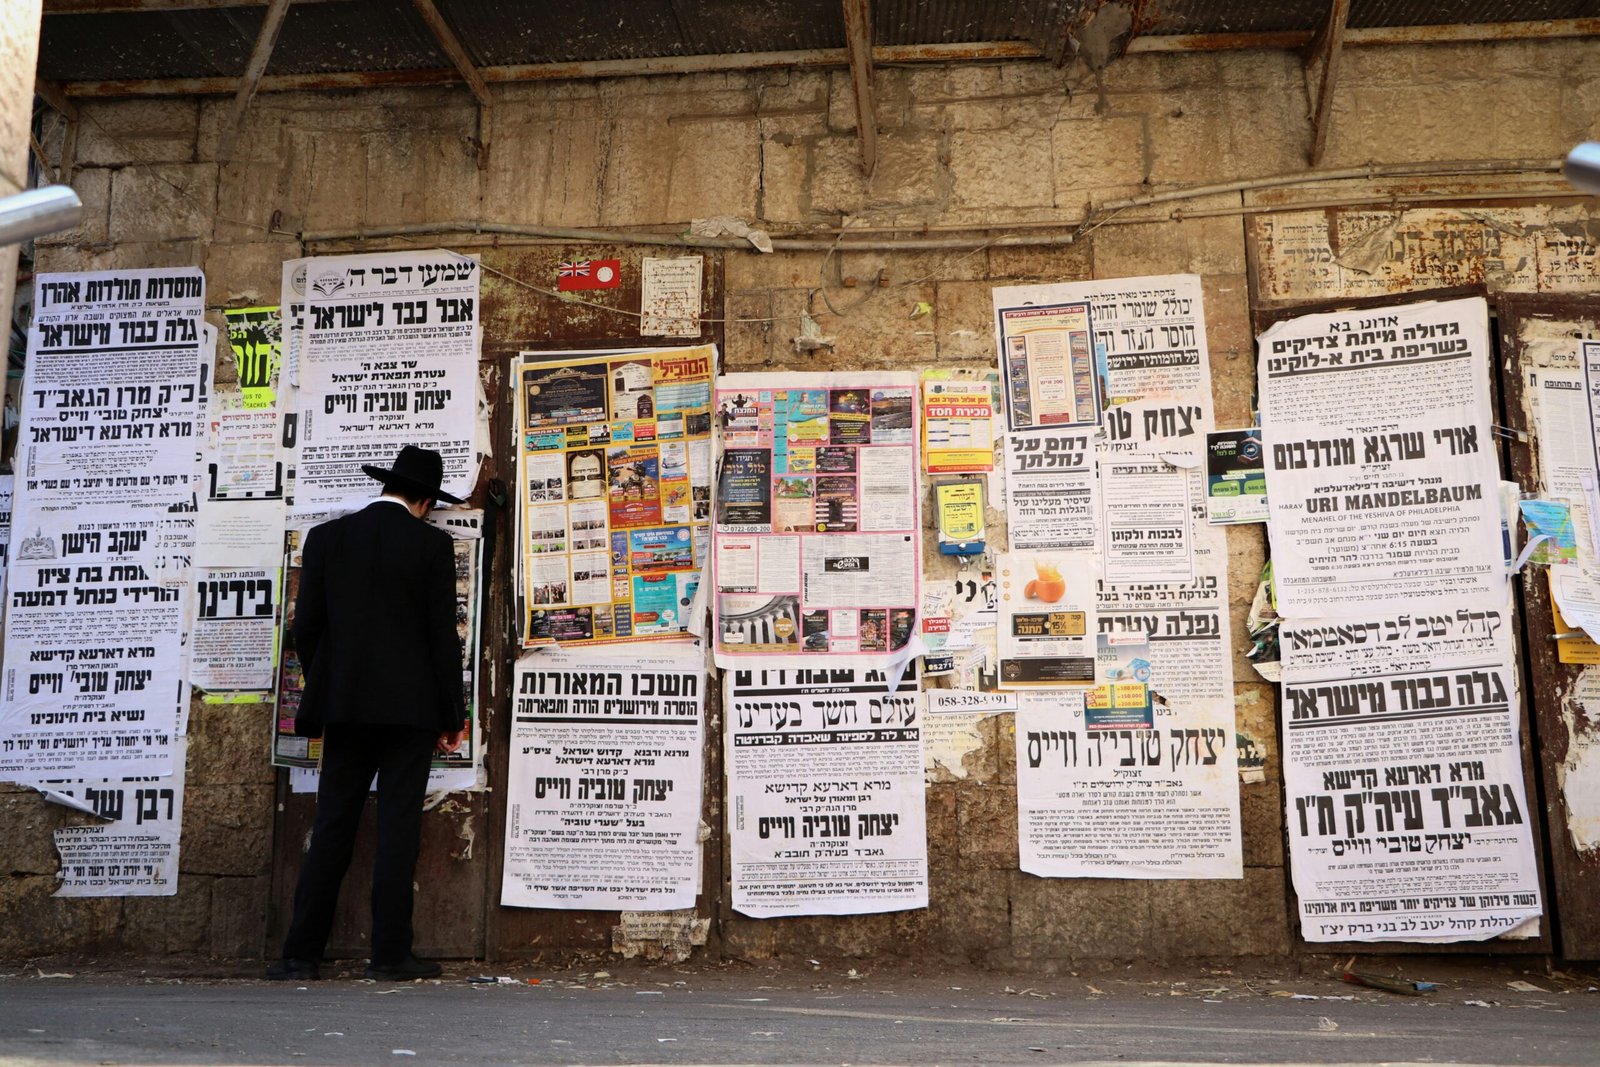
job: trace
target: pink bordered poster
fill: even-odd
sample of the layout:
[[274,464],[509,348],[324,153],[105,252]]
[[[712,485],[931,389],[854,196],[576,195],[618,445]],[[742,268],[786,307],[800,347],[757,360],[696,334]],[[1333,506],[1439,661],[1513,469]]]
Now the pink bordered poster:
[[921,565],[918,376],[905,373],[840,373],[820,375],[742,374],[718,378],[713,412],[720,446],[713,519],[715,653],[719,665],[819,662],[845,656],[860,664],[904,658],[915,631]]

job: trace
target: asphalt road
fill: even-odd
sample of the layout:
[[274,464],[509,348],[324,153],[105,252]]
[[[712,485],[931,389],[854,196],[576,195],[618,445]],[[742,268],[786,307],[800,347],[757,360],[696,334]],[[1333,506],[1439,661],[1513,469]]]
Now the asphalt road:
[[613,981],[608,974],[505,984],[468,984],[470,972],[448,973],[444,981],[394,985],[344,979],[299,985],[253,981],[98,976],[0,978],[0,1064],[28,1067],[45,1064],[908,1064],[1207,1063],[1300,1064],[1600,1064],[1600,996],[1584,986],[1515,993],[1500,983],[1492,1001],[1476,990],[1444,989],[1416,999],[1326,983],[1311,994],[1224,979],[1097,986],[1081,979],[1038,991],[1004,984],[1015,979],[925,976],[913,982],[830,974],[825,980],[779,979],[760,973],[712,978],[660,968]]

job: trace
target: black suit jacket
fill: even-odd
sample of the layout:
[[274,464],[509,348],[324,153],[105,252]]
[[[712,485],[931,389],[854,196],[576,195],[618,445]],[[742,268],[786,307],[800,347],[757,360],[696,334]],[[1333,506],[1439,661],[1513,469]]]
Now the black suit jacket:
[[462,685],[461,646],[456,629],[455,563],[450,535],[414,517],[399,503],[380,500],[353,514],[322,524],[310,531],[303,548],[301,576],[292,633],[306,681],[296,719],[296,733],[319,737],[323,723],[395,725],[447,732],[462,729],[465,719]]

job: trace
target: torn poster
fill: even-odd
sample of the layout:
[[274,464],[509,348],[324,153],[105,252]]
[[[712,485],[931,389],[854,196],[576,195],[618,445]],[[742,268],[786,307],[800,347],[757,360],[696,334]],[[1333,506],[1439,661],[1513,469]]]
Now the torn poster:
[[277,590],[279,571],[275,569],[219,570],[196,569],[193,574],[195,612],[191,633],[189,681],[194,687],[210,692],[271,691],[276,668],[277,614]]
[[178,892],[179,852],[184,802],[184,742],[180,738],[174,773],[166,778],[144,777],[47,783],[42,788],[89,807],[99,819],[91,824],[57,828],[52,834],[61,863],[55,897],[173,896]]
[[717,356],[713,345],[682,348],[582,353],[523,353],[516,365],[518,466],[518,559],[522,644],[595,644],[684,637],[709,549],[712,474],[711,387]]
[[883,671],[853,667],[767,669],[739,667],[725,674],[728,845],[732,863],[732,907],[751,917],[873,913],[926,907],[929,901],[925,794],[916,678],[910,675],[893,694]]
[[1000,689],[1032,689],[1093,684],[1096,653],[1096,592],[1101,560],[1093,553],[1080,550],[1045,553],[1002,553],[997,562],[999,683]]
[[1278,323],[1260,337],[1259,375],[1272,550],[1279,611],[1286,617],[1315,617],[1378,610],[1400,599],[1419,606],[1498,607],[1506,590],[1498,502],[1499,470],[1491,435],[1487,306],[1482,298],[1303,316]]
[[1038,876],[1167,879],[1241,879],[1243,875],[1236,748],[1231,707],[1221,713],[1158,708],[1159,717],[1153,729],[1089,729],[1082,691],[1067,693],[1020,693],[1015,730],[1020,868]]
[[1004,692],[989,693],[951,689],[929,689],[924,692],[925,712],[922,722],[926,774],[931,782],[968,778],[964,757],[980,750],[984,743],[980,728],[981,721],[997,714],[1016,711],[1019,694]]
[[722,446],[713,537],[716,588],[713,602],[718,664],[762,656],[856,656],[885,662],[910,645],[919,598],[921,534],[916,375],[890,372],[852,372],[823,375],[729,375],[717,380],[716,407]]
[[67,559],[93,563],[141,558],[149,562],[169,508],[192,505],[198,428],[204,414],[203,376],[209,374],[212,353],[203,345],[204,279],[197,268],[38,275],[23,389],[14,521],[18,562]]
[[1517,685],[1509,602],[1488,610],[1461,605],[1315,621],[1283,620],[1283,761],[1291,866],[1303,935],[1308,941],[1468,941],[1500,936],[1541,914],[1539,886],[1522,773]]
[[444,460],[443,490],[463,499],[470,495],[477,477],[474,437],[477,406],[480,271],[476,260],[445,250],[314,258],[306,263],[306,305],[297,356],[299,377],[295,506],[296,511],[349,510],[365,505],[375,494],[375,483],[361,470],[364,463],[388,468],[404,444],[439,450]]
[[697,338],[701,332],[703,256],[690,256],[674,258],[643,258],[641,269],[641,306],[640,335]]
[[515,669],[504,867],[500,903],[506,906],[635,911],[693,908],[700,882],[699,836],[703,770],[705,658],[700,646],[680,644],[629,649],[565,649],[524,653]]

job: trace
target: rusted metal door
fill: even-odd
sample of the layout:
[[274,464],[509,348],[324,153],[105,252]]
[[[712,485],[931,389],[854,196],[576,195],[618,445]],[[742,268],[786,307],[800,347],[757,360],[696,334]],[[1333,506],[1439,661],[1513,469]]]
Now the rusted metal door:
[[[511,383],[504,371],[519,352],[658,347],[723,343],[723,262],[720,254],[626,246],[526,245],[483,249],[483,359],[502,374],[493,424],[495,478],[514,487],[516,461]],[[530,909],[500,906],[511,699],[511,666],[517,655],[514,612],[513,521],[509,507],[501,515],[502,546],[491,603],[493,621],[485,620],[486,641],[495,642],[494,693],[485,699],[495,710],[488,754],[489,781],[484,911],[487,923],[483,953],[489,959],[533,958],[547,951],[611,951],[619,920],[617,912]],[[699,338],[640,337],[639,326],[641,260],[646,257],[703,254],[702,332]],[[720,707],[714,687],[707,692],[702,810],[707,824],[716,827],[721,798]],[[619,287],[556,295],[559,263],[573,261],[619,260]],[[721,884],[720,836],[713,833],[704,847],[698,917],[714,917]]]
[[[514,609],[512,489],[516,481],[508,362],[520,351],[723,344],[723,263],[719,253],[703,252],[702,335],[698,338],[639,337],[640,261],[647,255],[689,255],[641,246],[579,246],[526,243],[474,245],[452,242],[451,249],[478,256],[482,264],[480,377],[487,402],[493,454],[486,462],[469,504],[485,509],[484,596],[478,694],[479,727],[486,742],[487,793],[452,793],[424,816],[415,913],[416,952],[424,957],[501,959],[534,957],[546,949],[609,951],[617,913],[531,910],[498,906],[508,760],[511,666],[517,655]],[[314,796],[292,794],[279,782],[268,955],[275,954],[290,918],[294,885],[315,812]],[[373,846],[373,806],[370,800],[327,950],[331,957],[366,957],[370,944],[368,897]],[[619,259],[619,287],[559,294],[557,269],[563,261]],[[720,807],[720,709],[713,690],[707,697],[705,804],[709,824]],[[699,916],[714,916],[721,883],[719,839],[714,835],[705,848]]]
[[[1541,567],[1527,567],[1519,580],[1525,681],[1532,708],[1539,775],[1528,782],[1542,793],[1553,921],[1561,955],[1568,959],[1600,959],[1600,826],[1600,703],[1584,697],[1589,686],[1600,681],[1593,667],[1559,661],[1563,641],[1572,650],[1582,646],[1576,637],[1557,638],[1549,587]],[[1600,338],[1600,298],[1504,295],[1496,299],[1506,425],[1515,437],[1510,439],[1511,471],[1525,494],[1542,495],[1546,489],[1545,444],[1534,429],[1532,411],[1542,371],[1577,371],[1580,341]],[[1587,426],[1570,428],[1586,439]]]

